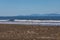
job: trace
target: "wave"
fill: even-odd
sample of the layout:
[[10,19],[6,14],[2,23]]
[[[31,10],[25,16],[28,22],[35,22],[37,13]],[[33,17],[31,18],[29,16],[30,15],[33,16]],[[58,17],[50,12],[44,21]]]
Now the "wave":
[[52,26],[60,26],[60,20],[17,20],[13,21],[3,20],[4,21],[0,20],[0,24],[17,24],[30,25],[39,25]]

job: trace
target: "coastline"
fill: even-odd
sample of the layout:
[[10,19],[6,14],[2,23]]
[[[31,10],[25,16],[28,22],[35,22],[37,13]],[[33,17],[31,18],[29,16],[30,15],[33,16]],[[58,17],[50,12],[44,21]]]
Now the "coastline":
[[60,20],[20,20],[10,21],[4,20],[6,21],[0,21],[0,24],[14,24],[27,25],[35,25],[48,26],[60,26]]

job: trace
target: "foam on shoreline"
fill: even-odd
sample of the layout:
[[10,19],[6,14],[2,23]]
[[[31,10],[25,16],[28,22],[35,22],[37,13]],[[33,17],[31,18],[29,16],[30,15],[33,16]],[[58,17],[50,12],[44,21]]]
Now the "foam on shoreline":
[[44,25],[49,26],[47,25],[52,26],[60,26],[60,20],[20,20],[10,21],[4,20],[6,21],[0,21],[0,24],[19,24],[30,25]]

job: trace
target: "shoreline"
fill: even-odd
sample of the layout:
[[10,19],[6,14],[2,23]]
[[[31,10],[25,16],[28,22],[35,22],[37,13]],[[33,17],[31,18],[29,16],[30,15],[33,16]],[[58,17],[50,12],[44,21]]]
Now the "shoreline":
[[27,25],[35,25],[48,26],[60,26],[60,20],[18,20],[20,21],[16,20],[18,21],[0,21],[0,24],[14,24]]

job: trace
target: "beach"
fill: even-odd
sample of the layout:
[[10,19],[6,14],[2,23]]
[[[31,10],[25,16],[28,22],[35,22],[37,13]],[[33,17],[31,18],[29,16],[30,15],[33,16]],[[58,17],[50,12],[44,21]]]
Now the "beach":
[[15,24],[0,24],[0,40],[60,40],[60,26],[47,26],[35,25],[27,25]]
[[16,20],[14,21],[0,21],[0,40],[60,40],[60,20]]

